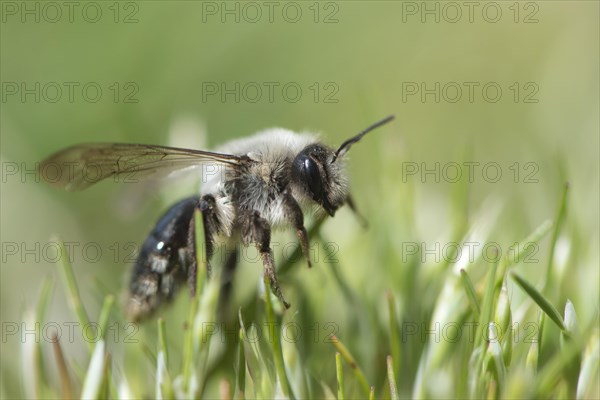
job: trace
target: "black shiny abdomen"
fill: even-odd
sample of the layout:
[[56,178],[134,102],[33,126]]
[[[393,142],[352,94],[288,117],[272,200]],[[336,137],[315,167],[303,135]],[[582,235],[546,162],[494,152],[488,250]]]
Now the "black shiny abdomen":
[[186,283],[187,277],[187,269],[193,256],[193,249],[188,248],[188,235],[195,208],[200,200],[200,196],[193,196],[178,202],[165,212],[158,221],[144,243],[133,268],[129,286],[130,295],[127,307],[129,315],[134,319],[142,319],[153,313],[163,302],[172,300],[178,287]]

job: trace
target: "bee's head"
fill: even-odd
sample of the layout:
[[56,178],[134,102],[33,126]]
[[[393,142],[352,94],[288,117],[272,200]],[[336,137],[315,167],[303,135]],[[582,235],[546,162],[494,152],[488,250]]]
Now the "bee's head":
[[333,216],[338,208],[346,202],[348,195],[348,181],[345,171],[345,167],[342,161],[343,156],[353,144],[357,142],[368,132],[392,120],[394,116],[390,116],[365,129],[357,135],[347,140],[336,150],[319,143],[309,144],[295,158],[292,165],[292,179],[308,197],[323,207],[328,214]]
[[348,192],[348,183],[344,169],[343,163],[333,161],[335,154],[334,150],[322,144],[316,143],[306,146],[296,157],[292,165],[292,179],[307,196],[317,203],[322,206],[329,215],[333,216],[336,210],[345,202]]

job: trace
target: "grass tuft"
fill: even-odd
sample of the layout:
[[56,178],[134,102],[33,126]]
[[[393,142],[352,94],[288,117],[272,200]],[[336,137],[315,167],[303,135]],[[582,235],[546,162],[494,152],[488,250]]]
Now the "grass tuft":
[[[138,343],[113,342],[113,326],[127,324],[114,309],[115,296],[105,295],[95,324],[102,333],[97,342],[87,341],[83,364],[77,364],[64,339],[53,336],[50,346],[27,340],[22,347],[22,375],[27,377],[21,390],[25,397],[136,398],[179,399],[215,397],[240,399],[301,398],[437,398],[447,396],[466,398],[529,398],[538,397],[597,398],[599,393],[600,354],[598,322],[590,319],[589,309],[583,308],[579,297],[561,292],[555,296],[566,301],[563,316],[546,294],[563,289],[550,278],[557,238],[567,217],[567,188],[560,199],[554,225],[546,220],[505,256],[498,255],[465,263],[464,257],[456,257],[456,261],[423,261],[422,254],[401,261],[392,257],[372,260],[374,265],[389,263],[393,278],[380,283],[386,290],[373,291],[366,280],[355,278],[344,265],[348,260],[324,239],[327,235],[310,228],[310,238],[327,261],[334,256],[339,262],[327,266],[317,261],[306,281],[327,277],[330,286],[323,293],[296,277],[292,267],[302,263],[299,247],[278,265],[282,286],[292,281],[298,294],[292,310],[284,311],[271,292],[268,278],[239,285],[257,288],[244,298],[233,321],[219,321],[217,310],[220,289],[219,268],[207,279],[206,263],[198,251],[195,295],[184,304],[168,309],[155,321],[136,326]],[[541,291],[515,271],[517,267],[552,229],[548,267]],[[92,325],[64,245],[60,242],[63,253],[60,272],[71,311],[81,326]],[[496,219],[486,214],[472,221],[460,214],[452,231],[453,238],[464,236],[464,241],[489,239]],[[53,293],[54,281],[48,278],[41,289],[35,310],[27,309],[23,318],[30,324],[45,322]],[[204,242],[201,213],[194,213],[197,247]],[[336,311],[327,324],[317,317],[324,304]],[[381,237],[382,254],[396,239]],[[528,296],[513,296],[515,284]],[[48,347],[55,355],[49,363]],[[368,279],[378,280],[377,273]]]

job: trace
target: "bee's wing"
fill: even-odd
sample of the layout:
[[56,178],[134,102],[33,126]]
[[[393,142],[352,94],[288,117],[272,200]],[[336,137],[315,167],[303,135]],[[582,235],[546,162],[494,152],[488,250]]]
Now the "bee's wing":
[[153,145],[137,144],[105,143],[81,144],[66,148],[52,155],[40,163],[40,173],[46,182],[70,191],[77,191],[85,189],[102,180],[113,176],[128,175],[133,181],[151,176],[159,177],[177,170],[199,165],[215,163],[235,166],[240,164],[244,159],[240,156],[188,149]]

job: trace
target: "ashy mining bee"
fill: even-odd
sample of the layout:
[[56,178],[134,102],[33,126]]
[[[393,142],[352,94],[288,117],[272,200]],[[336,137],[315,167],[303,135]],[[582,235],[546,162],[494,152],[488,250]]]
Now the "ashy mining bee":
[[[205,239],[204,243],[208,272],[215,241],[219,237],[239,241],[246,246],[252,244],[256,246],[273,292],[287,309],[290,305],[286,301],[279,286],[270,245],[272,228],[291,225],[297,233],[303,254],[310,266],[308,236],[303,221],[303,209],[314,207],[323,214],[334,215],[337,209],[346,204],[356,211],[349,193],[349,184],[343,159],[347,151],[367,133],[391,121],[395,117],[389,116],[342,143],[336,150],[320,142],[314,135],[297,133],[279,128],[262,131],[253,136],[228,142],[215,152],[152,145],[109,143],[75,145],[55,153],[40,164],[41,172],[51,165],[69,167],[69,173],[61,174],[59,179],[45,179],[50,183],[71,191],[82,190],[108,177],[133,173],[136,178],[161,175],[189,167],[202,166],[202,183],[199,194],[180,201],[170,208],[160,219],[144,243],[131,275],[127,308],[128,315],[135,320],[146,318],[161,305],[171,300],[179,287],[187,281],[193,294],[195,288],[197,267],[196,262],[194,211],[199,208],[202,215]],[[229,264],[235,265],[235,260],[228,260]]]

